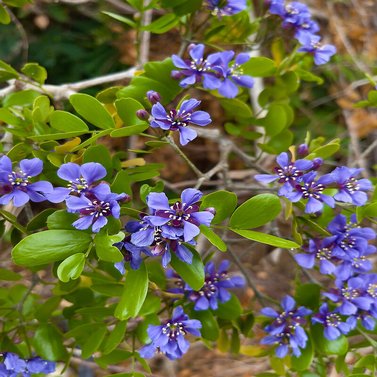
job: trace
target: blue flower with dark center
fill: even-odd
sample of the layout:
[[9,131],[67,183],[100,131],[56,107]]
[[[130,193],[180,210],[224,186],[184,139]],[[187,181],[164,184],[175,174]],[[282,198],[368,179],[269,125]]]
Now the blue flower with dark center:
[[324,328],[324,336],[330,340],[334,340],[338,338],[343,334],[347,334],[351,330],[351,326],[347,322],[343,322],[339,314],[335,311],[330,311],[327,304],[323,303],[320,308],[319,313],[314,314],[312,317],[312,322],[321,324]]
[[202,83],[205,89],[216,89],[220,83],[216,78],[216,73],[213,69],[216,63],[216,59],[211,58],[213,57],[204,58],[204,44],[199,44],[197,45],[190,45],[188,50],[191,60],[187,59],[183,59],[177,55],[172,55],[172,59],[175,66],[181,70],[177,71],[172,71],[172,77],[177,78],[186,77],[180,81],[180,86],[184,88],[195,84]]
[[330,59],[336,52],[336,47],[332,45],[328,44],[322,45],[324,44],[320,43],[321,37],[319,36],[308,33],[301,33],[298,38],[299,41],[302,46],[296,51],[301,52],[306,52],[312,54],[314,58],[314,63],[317,65],[321,65],[327,63]]
[[342,167],[338,167],[330,174],[334,177],[334,181],[337,185],[338,191],[334,196],[335,199],[342,202],[351,203],[357,206],[361,206],[365,204],[368,198],[365,191],[369,191],[373,188],[372,183],[367,179],[356,179],[356,175],[357,177],[363,169],[350,168],[343,166]]
[[79,195],[90,192],[91,188],[93,188],[93,183],[105,177],[107,173],[105,168],[99,163],[92,162],[81,165],[69,162],[60,166],[56,174],[62,179],[68,182],[67,187],[56,187],[53,192],[47,196],[49,201],[56,203],[61,202],[66,199],[71,195],[79,196]]
[[206,0],[207,6],[213,15],[220,17],[225,16],[231,16],[240,12],[246,9],[246,0]]
[[160,128],[167,131],[179,131],[181,145],[185,145],[197,137],[197,132],[193,129],[189,128],[189,125],[205,126],[212,122],[210,116],[207,112],[201,111],[193,111],[201,102],[195,99],[190,99],[182,102],[182,103],[179,109],[173,109],[168,112],[165,109],[159,102],[153,105],[151,112],[153,118],[150,123],[151,127],[156,128]]
[[0,205],[4,205],[13,200],[13,205],[16,207],[20,207],[26,204],[29,200],[33,202],[41,202],[46,200],[46,195],[53,191],[53,187],[50,182],[45,181],[31,182],[32,177],[39,175],[43,169],[43,161],[37,158],[21,160],[18,168],[13,169],[12,162],[9,157],[4,156],[0,158]]
[[298,308],[295,308],[296,304],[294,299],[290,296],[287,295],[282,299],[281,304],[283,310],[282,312],[278,312],[272,308],[268,307],[262,309],[260,313],[275,320],[263,329],[270,334],[261,340],[261,344],[272,345],[277,345],[275,352],[277,357],[282,358],[286,356],[290,348],[295,356],[301,356],[301,348],[305,348],[308,338],[302,326],[306,324],[306,316],[310,315],[312,311],[302,306]]
[[324,296],[329,298],[332,301],[340,304],[338,310],[340,314],[347,315],[351,315],[356,314],[359,310],[363,310],[368,311],[375,300],[370,297],[367,292],[367,281],[366,281],[360,277],[353,277],[349,279],[344,281],[337,279],[335,283],[337,288],[333,288],[328,292],[323,293]]
[[199,320],[191,320],[184,312],[181,306],[175,308],[172,318],[166,321],[161,325],[157,326],[153,325],[149,325],[147,331],[148,335],[151,340],[151,343],[141,348],[139,352],[141,357],[146,358],[152,358],[156,352],[164,354],[169,358],[173,360],[179,358],[188,351],[190,343],[188,341],[185,337],[187,334],[191,334],[195,336],[200,336],[200,332],[199,330],[202,326]]
[[322,176],[316,180],[316,172],[310,172],[302,176],[302,184],[298,184],[295,186],[295,190],[285,195],[290,201],[295,202],[299,201],[301,199],[307,200],[305,209],[305,213],[314,213],[322,210],[323,206],[323,202],[333,208],[335,206],[335,202],[332,197],[323,193],[326,187],[333,182],[333,177],[329,174]]
[[[242,276],[232,276],[228,274],[229,261],[223,260],[217,270],[215,268],[215,264],[212,262],[207,263],[205,267],[205,281],[203,286],[199,291],[195,291],[177,275],[171,276],[178,282],[177,287],[171,290],[172,292],[185,294],[186,297],[191,301],[195,303],[194,310],[198,311],[211,309],[215,311],[218,307],[218,302],[224,303],[230,300],[231,295],[228,289],[242,287],[246,284]],[[172,275],[169,271],[168,275]]]
[[110,191],[110,187],[106,184],[100,184],[93,188],[90,193],[78,197],[74,196],[70,196],[66,201],[68,211],[79,214],[80,218],[72,224],[76,228],[82,230],[92,227],[92,232],[97,232],[108,223],[107,217],[112,216],[116,218],[120,218],[120,207],[118,202],[127,200],[130,197],[126,194],[115,194]]
[[277,156],[276,160],[279,166],[274,168],[276,174],[259,174],[255,175],[255,179],[263,183],[270,183],[276,181],[283,185],[279,191],[279,196],[285,196],[292,191],[296,184],[302,180],[303,175],[313,167],[312,161],[308,160],[300,159],[293,162],[289,157],[288,153],[284,152]]
[[159,226],[166,235],[171,235],[171,239],[183,237],[184,242],[189,242],[200,233],[199,225],[203,224],[209,227],[214,215],[209,211],[199,211],[200,200],[203,194],[198,190],[189,188],[184,190],[181,195],[181,201],[177,201],[173,205],[169,205],[168,197],[163,193],[150,193],[147,197],[147,205],[153,214],[144,218],[146,220],[154,226]]
[[211,57],[218,64],[213,68],[219,72],[218,83],[216,86],[220,94],[227,98],[233,98],[237,96],[238,92],[238,86],[249,88],[253,88],[254,81],[252,77],[247,75],[244,75],[242,65],[247,62],[250,58],[249,54],[245,53],[241,53],[236,56],[233,63],[232,62],[235,54],[234,51],[225,51],[223,52],[215,53],[210,55],[209,58]]

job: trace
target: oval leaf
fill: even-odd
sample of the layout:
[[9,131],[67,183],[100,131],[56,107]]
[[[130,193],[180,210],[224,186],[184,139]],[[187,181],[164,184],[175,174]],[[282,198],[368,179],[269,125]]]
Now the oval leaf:
[[58,279],[64,282],[68,282],[70,279],[74,280],[78,278],[81,274],[85,265],[85,254],[81,253],[76,254],[72,255],[64,260],[59,266],[57,270]]
[[296,243],[295,242],[271,235],[259,232],[248,230],[242,230],[230,229],[234,232],[240,235],[245,238],[262,243],[273,246],[277,247],[290,249],[293,248],[298,248],[301,246]]
[[68,112],[64,111],[57,110],[52,113],[50,117],[50,123],[53,128],[63,132],[70,131],[87,131],[88,127],[85,122],[78,117]]

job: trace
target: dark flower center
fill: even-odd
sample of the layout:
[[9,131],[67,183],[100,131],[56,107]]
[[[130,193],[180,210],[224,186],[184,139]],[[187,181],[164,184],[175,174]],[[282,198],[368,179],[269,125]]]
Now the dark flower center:
[[92,205],[89,206],[79,211],[81,212],[79,213],[85,216],[91,215],[89,216],[94,216],[95,218],[104,217],[111,215],[111,207],[109,202],[101,201],[97,199],[92,199]]
[[338,327],[338,326],[340,323],[340,317],[335,313],[330,313],[326,315],[325,323],[327,327]]
[[180,335],[184,335],[187,333],[186,332],[182,323],[180,322],[173,322],[169,321],[162,329],[162,333],[168,337],[169,337],[170,340],[174,340]]
[[193,114],[184,110],[180,111],[175,110],[177,109],[172,109],[167,116],[167,120],[171,125],[170,130],[174,131],[179,129],[179,127],[187,127],[191,120],[191,115]]
[[296,186],[298,190],[300,190],[304,199],[313,198],[319,200],[321,199],[321,195],[325,187],[324,185],[315,183],[316,182],[309,182],[304,184],[304,186]]
[[330,260],[332,255],[332,250],[328,248],[320,248],[322,249],[318,249],[316,253],[316,258],[320,260]]
[[291,163],[291,164],[282,168],[280,167],[276,167],[275,170],[277,174],[279,177],[279,183],[292,182],[296,181],[299,177],[303,175],[303,172],[298,169],[295,165]]
[[360,184],[359,186],[358,180],[353,177],[352,177],[347,180],[347,181],[343,186],[346,191],[347,191],[351,194],[355,193],[356,190],[357,192],[360,188]]

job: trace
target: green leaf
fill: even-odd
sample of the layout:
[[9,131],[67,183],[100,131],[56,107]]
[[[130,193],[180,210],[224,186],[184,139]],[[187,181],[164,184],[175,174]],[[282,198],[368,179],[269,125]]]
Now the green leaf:
[[233,212],[237,205],[237,194],[224,190],[220,190],[207,195],[203,196],[202,201],[200,208],[202,210],[212,207],[216,210],[215,216],[213,220],[212,219],[212,224],[218,224],[230,216]]
[[291,368],[294,370],[299,371],[303,371],[308,370],[313,360],[314,355],[314,351],[311,339],[309,338],[307,343],[304,349],[302,349],[301,354],[299,357],[292,356],[291,361]]
[[2,82],[6,81],[10,79],[17,78],[19,77],[19,73],[6,63],[4,61],[0,60],[0,82]]
[[[29,89],[29,90],[20,91],[18,92],[12,93],[6,96],[3,101],[3,106],[5,107],[20,106],[25,106],[32,105],[36,98],[40,96],[40,93],[34,90]],[[1,67],[1,60],[0,62],[0,81],[2,76]]]
[[10,16],[8,12],[3,5],[0,5],[0,23],[3,24],[9,24],[11,20]]
[[265,57],[253,57],[247,62],[242,65],[242,68],[245,75],[250,75],[256,77],[264,77],[271,76],[275,73],[276,69],[276,63],[272,60]]
[[219,302],[218,309],[212,312],[217,316],[220,318],[229,320],[233,320],[239,318],[242,313],[242,308],[240,303],[237,297],[233,294],[232,293],[230,300],[229,300],[224,303]]
[[114,328],[106,339],[105,339],[103,347],[102,352],[104,355],[108,354],[114,350],[123,340],[125,336],[127,325],[127,321],[121,321],[116,324]]
[[253,115],[252,111],[250,106],[245,103],[245,102],[235,98],[236,99],[224,99],[220,98],[219,101],[221,105],[226,111],[227,113],[237,119],[248,119],[252,117]]
[[77,221],[77,217],[74,213],[69,213],[65,210],[60,210],[56,211],[47,218],[47,227],[51,230],[55,229],[60,230],[58,229],[69,230],[73,230],[75,229],[72,224],[76,219]]
[[198,311],[192,310],[190,318],[198,319],[201,323],[202,327],[200,331],[203,338],[212,341],[216,341],[219,336],[219,327],[217,322],[214,316],[211,311],[207,310],[203,311]]
[[127,25],[134,29],[138,28],[137,27],[137,24],[133,21],[130,19],[114,13],[106,11],[104,11],[100,12],[110,17]]
[[228,249],[227,248],[226,244],[222,240],[213,230],[208,227],[204,225],[200,225],[200,229],[202,234],[216,247],[221,251],[224,252]]
[[281,210],[281,204],[279,199],[277,196],[270,194],[261,194],[253,197],[245,202],[235,210],[230,220],[229,225],[231,228],[240,229],[246,229],[259,227],[269,222],[277,217]]
[[268,234],[260,232],[248,230],[239,230],[230,228],[232,231],[240,235],[245,238],[265,244],[277,247],[290,249],[293,248],[298,248],[301,246],[296,243],[290,240],[288,240]]
[[18,221],[16,217],[12,214],[4,210],[0,210],[0,216],[9,222],[17,229],[24,233],[27,233],[27,231],[22,225],[18,224]]
[[21,71],[27,76],[42,85],[46,81],[47,77],[47,72],[45,68],[41,66],[37,63],[27,63],[22,67]]
[[50,117],[50,123],[53,128],[63,132],[67,132],[72,131],[72,132],[79,131],[88,131],[88,127],[85,122],[78,117],[68,112],[64,111],[57,110],[52,113]]
[[101,103],[95,98],[91,96],[86,94],[78,93],[70,96],[69,100],[72,105],[79,115],[80,115],[86,120],[95,126],[102,129],[107,129],[115,127],[115,123],[111,115]]
[[172,253],[171,265],[173,268],[190,287],[195,290],[200,290],[204,284],[204,280],[205,276],[203,263],[197,251],[190,245],[184,243],[184,246],[190,250],[193,254],[192,264],[188,264],[182,261],[177,257],[175,253]]
[[33,218],[30,221],[27,225],[27,231],[31,232],[46,226],[47,218],[57,210],[53,208],[48,208],[39,213]]
[[308,159],[312,159],[316,157],[320,157],[324,159],[325,159],[331,156],[336,153],[339,149],[340,148],[339,139],[336,139],[331,142],[325,145],[317,147],[318,148],[313,149],[311,153],[305,158]]
[[10,270],[2,268],[0,268],[0,282],[1,280],[6,281],[16,281],[21,279],[22,278],[21,275],[18,274]]
[[59,279],[63,282],[67,283],[70,279],[74,280],[79,278],[84,268],[86,259],[85,254],[81,253],[77,253],[70,256],[61,262],[57,270],[57,275]]
[[42,304],[36,308],[35,317],[37,319],[42,322],[46,322],[50,319],[53,314],[54,311],[58,308],[60,303],[62,299],[60,296],[53,296],[48,299]]
[[94,241],[98,258],[108,262],[112,262],[113,263],[122,261],[124,258],[122,254],[117,247],[113,246],[113,244],[122,241],[124,238],[124,232],[119,232],[118,234],[110,236],[106,233],[100,232],[95,235]]
[[162,16],[148,25],[142,28],[142,30],[146,30],[156,34],[162,34],[168,31],[176,26],[179,22],[179,18],[174,14],[169,13]]
[[106,334],[107,330],[107,325],[102,325],[104,326],[96,327],[95,329],[87,338],[81,349],[81,358],[86,359],[93,355],[92,354],[96,352],[100,346]]
[[133,135],[137,135],[149,128],[149,124],[145,123],[137,125],[123,127],[115,130],[111,132],[110,136],[115,138],[118,137],[125,137]]
[[36,330],[32,339],[35,350],[38,355],[44,359],[52,361],[59,361],[64,360],[67,356],[67,352],[63,344],[63,340],[62,335],[60,332],[53,324],[49,323],[50,324],[39,324]]
[[137,270],[130,269],[127,273],[122,296],[116,308],[114,313],[115,317],[120,320],[124,320],[133,317],[137,316],[143,304],[147,294],[148,290],[148,283],[149,283],[147,270],[143,262]]
[[60,140],[78,136],[86,132],[84,131],[70,131],[72,132],[57,133],[49,134],[37,135],[28,137],[28,139],[39,142],[45,141],[56,140]]
[[86,251],[92,241],[91,235],[77,230],[48,230],[30,235],[25,238],[15,246],[12,252],[12,258],[16,264],[29,267],[50,263],[64,259],[74,254]]
[[323,326],[317,324],[311,327],[311,331],[315,347],[321,353],[327,355],[343,355],[347,353],[348,349],[348,341],[346,337],[342,335],[335,340],[329,340],[324,337],[323,330]]
[[262,125],[266,130],[267,136],[273,136],[278,135],[288,124],[288,120],[284,105],[275,104],[271,104],[268,109],[268,112],[265,118],[258,119],[256,123]]
[[145,125],[146,122],[138,118],[136,114],[137,110],[144,110],[144,106],[136,100],[132,98],[122,98],[115,101],[115,105],[118,114],[124,124],[124,126]]
[[113,162],[110,154],[108,148],[101,144],[100,144],[89,147],[84,153],[83,156],[83,161],[84,163],[91,162],[97,162],[102,164],[105,168],[107,172],[107,173],[111,173],[113,169]]
[[319,306],[320,302],[321,295],[320,294],[321,287],[319,285],[310,283],[308,284],[303,284],[298,286],[296,290],[295,298],[298,305],[301,305],[309,308],[315,310],[317,310]]

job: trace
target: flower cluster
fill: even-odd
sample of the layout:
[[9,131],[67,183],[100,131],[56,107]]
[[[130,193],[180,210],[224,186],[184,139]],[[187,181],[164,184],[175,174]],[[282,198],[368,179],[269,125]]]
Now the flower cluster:
[[307,343],[308,337],[303,328],[306,323],[305,317],[312,313],[310,310],[302,306],[297,309],[295,301],[292,297],[287,295],[281,302],[282,312],[278,312],[272,308],[268,307],[262,308],[261,313],[266,316],[273,318],[273,322],[268,325],[263,329],[269,334],[261,340],[261,343],[267,345],[276,345],[277,347],[275,351],[278,358],[282,358],[286,356],[290,349],[295,356],[301,356],[301,349],[305,348]]
[[219,302],[224,303],[230,300],[231,295],[227,289],[242,287],[246,284],[242,276],[230,276],[228,272],[229,265],[229,261],[223,259],[217,271],[213,262],[207,263],[205,267],[205,281],[203,287],[198,291],[194,290],[177,275],[173,271],[169,270],[167,272],[167,276],[175,279],[176,287],[171,290],[171,292],[184,294],[188,300],[194,303],[194,310],[198,311],[211,309],[216,311]]
[[283,0],[270,0],[270,5],[269,9],[270,13],[280,16],[283,21],[283,27],[286,28],[293,29],[295,33],[295,37],[302,46],[297,50],[300,52],[306,52],[313,55],[315,64],[319,65],[327,63],[336,52],[335,46],[328,44],[323,45],[320,41],[321,37],[315,34],[319,31],[319,26],[312,18],[309,8],[303,3],[295,1],[288,3]]
[[206,5],[213,15],[218,16],[219,18],[223,16],[231,16],[240,12],[246,9],[246,0],[206,0]]
[[175,308],[171,319],[167,320],[161,325],[156,326],[154,325],[149,325],[147,332],[150,339],[151,343],[141,348],[139,352],[141,357],[145,358],[149,358],[153,357],[156,351],[160,353],[165,354],[168,358],[173,360],[179,358],[188,351],[190,344],[185,337],[188,333],[197,336],[201,335],[199,330],[202,326],[199,320],[191,320],[184,312],[181,306]]
[[0,377],[16,377],[21,375],[24,377],[29,377],[34,374],[47,374],[51,373],[55,371],[55,363],[50,361],[44,360],[39,357],[34,357],[26,360],[21,358],[16,354],[8,352],[3,354],[3,361],[0,365]]
[[119,202],[128,200],[129,196],[125,194],[115,194],[111,192],[109,184],[104,182],[97,184],[95,183],[107,175],[106,169],[100,163],[86,163],[81,166],[74,163],[68,163],[61,165],[57,172],[58,177],[68,182],[66,187],[53,187],[51,183],[46,181],[31,182],[32,177],[39,175],[43,169],[43,161],[37,158],[20,160],[19,167],[13,169],[11,160],[6,156],[2,156],[0,160],[0,204],[6,204],[13,200],[13,206],[20,207],[29,201],[38,202],[47,200],[53,203],[66,202],[68,212],[78,213],[81,217],[72,224],[78,229],[87,229],[92,227],[93,232],[97,232],[108,222],[107,217],[111,215],[118,219],[120,215],[120,209]]
[[251,57],[246,53],[240,53],[236,57],[234,51],[227,51],[210,54],[205,59],[204,54],[204,44],[193,45],[189,46],[188,51],[191,59],[183,59],[176,55],[172,56],[173,63],[179,70],[172,71],[172,77],[180,80],[180,86],[185,88],[191,85],[200,84],[206,89],[213,90],[217,89],[222,96],[229,98],[233,98],[237,96],[238,92],[238,87],[252,88],[254,82],[252,77],[243,74],[242,65],[248,61]]
[[200,105],[200,101],[194,99],[190,99],[182,102],[179,108],[175,108],[167,111],[162,104],[158,102],[153,105],[151,111],[151,115],[150,126],[154,128],[160,128],[165,131],[178,131],[180,136],[180,144],[185,145],[197,137],[197,132],[193,129],[188,127],[191,125],[205,126],[212,122],[210,116],[207,112],[193,110]]
[[[285,197],[292,202],[297,202],[303,199],[306,201],[305,213],[314,213],[322,210],[324,203],[333,208],[335,205],[335,200],[340,202],[351,203],[357,206],[364,205],[367,200],[367,196],[366,191],[371,190],[372,186],[371,182],[367,179],[356,179],[363,169],[351,168],[344,166],[335,168],[332,172],[319,177],[316,170],[322,165],[322,161],[319,159],[308,160],[302,159],[294,161],[290,159],[289,155],[283,151],[277,158],[278,167],[275,168],[275,174],[257,174],[254,179],[264,183],[270,183],[277,180],[282,186],[279,191],[279,195]],[[332,194],[324,191],[329,188],[333,188],[337,191]]]
[[104,182],[96,184],[95,182],[103,178],[107,175],[106,169],[99,163],[90,162],[80,166],[74,163],[68,163],[64,164],[58,169],[57,174],[60,178],[68,182],[67,187],[58,187],[50,194],[46,197],[52,202],[57,203],[65,200],[68,212],[79,214],[79,219],[73,223],[74,227],[81,230],[87,229],[91,227],[93,232],[97,232],[108,223],[107,217],[112,216],[116,218],[120,218],[120,209],[119,202],[129,200],[129,196],[125,194],[116,194],[111,192],[109,184]]
[[[172,251],[180,260],[190,264],[192,261],[192,254],[183,243],[195,244],[194,238],[200,233],[199,227],[201,224],[209,226],[214,216],[211,210],[199,211],[200,201],[203,194],[198,190],[189,188],[182,191],[181,200],[170,205],[167,196],[163,193],[158,193],[152,192],[147,197],[147,203],[150,214],[143,214],[141,221],[131,221],[126,226],[126,231],[131,234],[125,238],[123,242],[117,244],[125,256],[125,261],[129,261],[132,268],[137,269],[142,261],[140,256],[142,252],[149,256],[161,256],[163,266],[166,267],[170,263]],[[121,272],[125,270],[122,263],[115,265]]]

